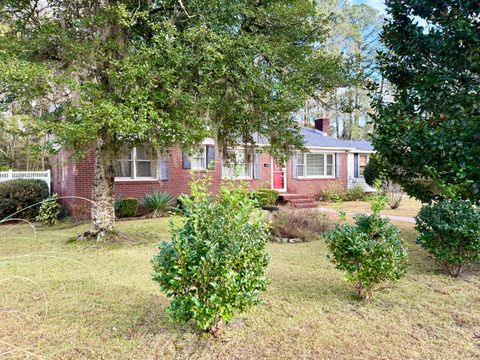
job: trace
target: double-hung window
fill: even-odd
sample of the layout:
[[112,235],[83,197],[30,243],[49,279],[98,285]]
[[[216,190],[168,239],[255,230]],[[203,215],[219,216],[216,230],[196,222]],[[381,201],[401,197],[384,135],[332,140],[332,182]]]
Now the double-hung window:
[[140,145],[130,150],[126,149],[120,153],[115,165],[115,177],[120,180],[125,179],[155,179],[157,174],[157,162],[155,154],[155,151],[151,145]]
[[215,145],[203,145],[196,149],[193,153],[183,152],[182,167],[183,169],[194,170],[198,171],[201,170],[213,170],[215,165]]
[[297,155],[297,177],[314,178],[333,178],[335,175],[335,154],[331,153],[317,153],[314,152],[310,153],[303,153]]
[[224,159],[222,170],[222,174],[224,178],[229,179],[252,179],[253,173],[253,156],[251,151],[247,151],[244,149],[236,149],[231,151],[228,161]]

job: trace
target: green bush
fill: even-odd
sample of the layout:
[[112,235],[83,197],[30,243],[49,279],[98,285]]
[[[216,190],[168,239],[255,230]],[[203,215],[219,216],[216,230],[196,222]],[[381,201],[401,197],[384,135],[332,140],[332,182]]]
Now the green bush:
[[346,191],[345,187],[339,184],[335,183],[329,183],[323,190],[322,188],[321,199],[322,201],[333,202],[337,202],[344,201],[346,198],[347,191]]
[[225,184],[221,186],[221,196],[215,199],[208,191],[208,180],[197,180],[192,185],[192,197],[184,197],[182,201],[183,206],[184,220],[182,224],[171,222],[172,241],[163,243],[160,248],[160,253],[153,259],[154,279],[171,300],[167,310],[171,318],[183,321],[194,320],[199,328],[218,336],[220,323],[230,321],[236,312],[243,312],[260,301],[260,296],[266,289],[268,283],[267,274],[268,257],[266,250],[269,234],[268,225],[263,221],[261,213],[255,210],[256,203],[251,198],[243,185],[235,189],[233,184]]
[[157,216],[166,212],[170,209],[173,203],[173,197],[169,193],[165,192],[154,192],[146,195],[143,200],[143,206],[149,211],[153,212],[153,216]]
[[139,207],[139,203],[138,199],[134,198],[122,198],[115,201],[115,213],[118,219],[119,218],[124,218],[133,217],[137,216],[138,209]]
[[374,156],[371,156],[368,162],[365,167],[364,172],[364,177],[365,181],[369,186],[374,187],[375,187],[375,183],[379,178],[380,180],[380,171],[378,163]]
[[380,196],[372,200],[373,215],[356,215],[355,220],[355,225],[349,224],[338,225],[331,231],[326,234],[326,241],[330,251],[329,258],[335,264],[336,268],[345,272],[347,281],[355,285],[357,296],[361,299],[367,299],[371,297],[374,291],[379,290],[379,286],[385,282],[392,282],[398,280],[405,275],[407,254],[403,242],[399,237],[400,231],[396,226],[390,224],[388,219],[382,219],[378,214],[385,205],[385,198]]
[[450,275],[455,276],[460,275],[464,268],[473,263],[480,261],[480,209],[469,201],[463,200],[455,201],[443,200],[431,205],[424,205],[421,209],[416,218],[416,228],[419,233],[418,242],[421,246],[434,255],[439,262],[444,265]]
[[361,186],[357,185],[355,185],[346,192],[344,200],[347,201],[363,201],[367,199],[367,195]]
[[269,189],[260,189],[250,193],[252,198],[256,200],[258,202],[258,206],[260,207],[271,206],[275,205],[279,197],[279,192],[275,190]]
[[293,239],[299,239],[303,241],[309,241],[318,237],[323,233],[331,229],[332,225],[330,218],[327,215],[316,210],[286,208],[275,213],[272,218],[271,225],[271,232],[274,239],[282,238]]
[[36,220],[47,226],[55,225],[58,221],[62,208],[58,201],[58,194],[53,194],[50,198],[46,199],[40,206]]
[[[21,212],[13,216],[16,218],[33,219],[37,216],[40,204],[30,207],[35,204],[39,203],[49,197],[49,192],[47,183],[41,180],[29,179],[20,179],[16,180],[12,180],[0,183],[0,220],[1,220],[21,210]],[[22,211],[22,209],[27,209]]]

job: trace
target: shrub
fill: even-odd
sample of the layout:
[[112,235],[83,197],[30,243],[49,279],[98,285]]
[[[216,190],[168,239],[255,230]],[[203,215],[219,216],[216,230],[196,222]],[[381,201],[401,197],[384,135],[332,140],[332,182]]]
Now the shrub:
[[55,225],[58,221],[62,208],[58,201],[58,194],[53,194],[50,198],[46,199],[40,206],[36,220],[47,226]]
[[401,186],[389,180],[385,180],[382,184],[382,189],[385,193],[387,197],[388,201],[388,204],[391,209],[396,209],[400,206],[404,193],[404,192]]
[[480,261],[480,209],[469,201],[463,200],[455,201],[443,200],[432,205],[424,205],[421,209],[416,218],[416,228],[419,233],[417,242],[425,249],[435,256],[435,257],[447,270],[450,275],[455,276],[460,275],[464,268],[470,264]]
[[332,228],[331,222],[329,217],[325,214],[315,210],[301,209],[291,209],[287,208],[273,214],[271,225],[271,232],[273,237],[276,238],[300,239],[303,241],[308,241],[317,237]]
[[275,190],[269,189],[260,189],[258,190],[250,193],[252,198],[256,200],[258,202],[258,206],[260,207],[271,206],[275,205],[279,197],[279,192]]
[[[0,183],[0,220],[1,220],[17,212],[20,212],[13,216],[17,218],[33,219],[37,216],[40,205],[39,203],[49,197],[49,192],[47,183],[41,180],[29,179],[20,179],[16,180],[12,180]],[[31,207],[33,205],[38,203],[38,205]]]
[[371,156],[368,162],[365,167],[364,172],[364,177],[365,181],[369,186],[374,187],[377,180],[380,179],[380,171],[378,163],[374,156]]
[[355,185],[350,189],[346,192],[344,200],[347,201],[363,201],[367,199],[367,195],[361,186],[357,185]]
[[122,198],[115,201],[115,213],[118,218],[135,217],[137,214],[139,205],[139,201],[135,198]]
[[198,327],[215,335],[219,334],[220,323],[230,321],[236,312],[242,312],[259,302],[261,293],[265,291],[268,283],[267,274],[268,257],[266,250],[269,234],[268,225],[263,221],[261,213],[255,210],[255,201],[251,199],[245,187],[241,185],[235,189],[233,184],[225,184],[221,186],[219,199],[208,193],[208,180],[199,180],[192,183],[192,197],[184,197],[182,201],[184,208],[184,222],[180,224],[171,222],[172,241],[163,243],[160,248],[160,253],[153,259],[154,279],[171,300],[167,310],[171,318],[183,321],[194,320]]
[[355,217],[355,225],[350,224],[336,225],[335,229],[326,234],[326,241],[330,251],[329,259],[335,264],[336,268],[345,272],[347,281],[355,285],[357,295],[361,299],[367,299],[371,297],[374,291],[379,290],[382,283],[396,281],[405,275],[407,254],[402,241],[399,236],[400,232],[396,226],[390,224],[388,219],[383,219],[378,215],[385,203],[385,199],[379,196],[372,200],[372,215],[366,215],[362,214]]
[[323,190],[322,188],[321,199],[324,201],[330,201],[337,202],[344,201],[346,197],[346,193],[347,193],[345,188],[339,184],[335,183],[329,183]]
[[153,212],[153,216],[157,216],[168,211],[171,207],[173,203],[173,197],[169,193],[165,192],[154,192],[146,195],[143,200],[143,206],[149,211]]

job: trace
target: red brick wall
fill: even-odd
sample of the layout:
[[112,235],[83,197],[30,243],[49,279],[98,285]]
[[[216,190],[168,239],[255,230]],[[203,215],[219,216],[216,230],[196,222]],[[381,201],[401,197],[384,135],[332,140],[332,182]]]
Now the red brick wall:
[[[148,193],[156,191],[165,191],[176,197],[182,194],[190,192],[191,171],[182,168],[182,151],[180,147],[171,147],[168,152],[168,163],[169,177],[168,181],[156,180],[115,181],[116,194],[123,197],[133,197],[141,199]],[[61,152],[54,163],[53,170],[53,181],[54,191],[61,196],[77,196],[92,199],[94,160],[93,152],[88,153],[83,159],[75,163],[68,162],[68,154]],[[347,182],[347,152],[341,154],[341,179],[293,179],[292,174],[292,161],[287,161],[287,193],[306,193],[318,196],[323,188],[334,182],[346,187]],[[271,180],[272,161],[269,154],[261,154],[259,163],[260,179],[247,180],[250,188],[255,189],[262,187],[271,188]],[[90,203],[84,200],[64,199],[63,203],[75,218],[89,218]],[[212,179],[211,191],[217,192],[221,182],[221,157],[217,148],[216,153],[216,162],[214,170],[195,172],[196,176],[210,175]],[[66,164],[65,181],[62,181],[61,170],[62,164]]]

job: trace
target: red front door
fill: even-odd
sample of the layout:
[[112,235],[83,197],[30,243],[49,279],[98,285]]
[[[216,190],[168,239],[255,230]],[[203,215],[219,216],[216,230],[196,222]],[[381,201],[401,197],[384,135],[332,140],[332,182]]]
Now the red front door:
[[285,191],[286,185],[285,180],[286,182],[285,175],[285,169],[283,165],[279,164],[275,161],[273,161],[272,174],[272,180],[273,184],[272,185],[273,189],[281,191]]

